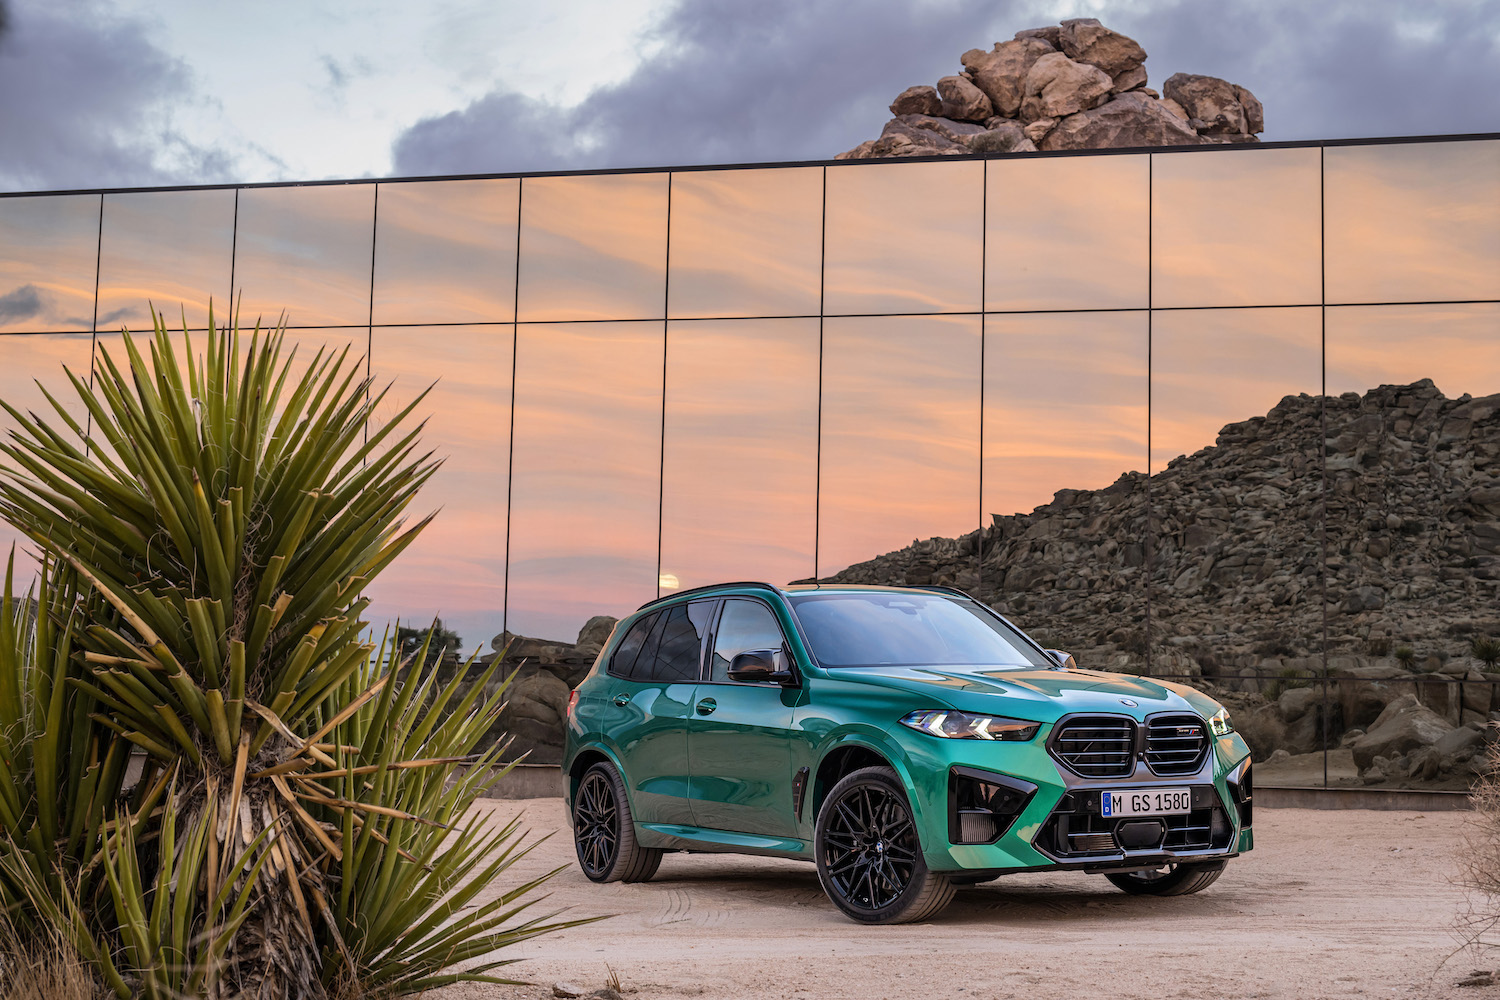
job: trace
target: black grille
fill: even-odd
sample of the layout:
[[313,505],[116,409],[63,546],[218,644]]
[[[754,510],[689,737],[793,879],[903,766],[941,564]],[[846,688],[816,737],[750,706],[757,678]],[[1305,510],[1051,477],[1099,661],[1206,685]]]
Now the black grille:
[[1206,727],[1202,720],[1192,715],[1160,716],[1152,718],[1147,725],[1146,762],[1152,771],[1161,776],[1175,776],[1195,774],[1201,768],[1209,748]]
[[[1060,808],[1044,824],[1035,841],[1038,846],[1059,858],[1084,858],[1091,855],[1118,854],[1124,851],[1117,836],[1122,825],[1143,822],[1135,819],[1118,820],[1104,817],[1095,812],[1068,812]],[[1137,850],[1159,850],[1169,852],[1185,852],[1227,849],[1233,830],[1227,812],[1216,806],[1194,809],[1191,813],[1148,818],[1163,825],[1163,835],[1159,844],[1138,846]],[[1210,801],[1206,794],[1201,800]]]
[[1134,770],[1135,724],[1129,719],[1109,716],[1072,718],[1063,723],[1054,734],[1050,748],[1059,761],[1080,776],[1092,778],[1128,777]]

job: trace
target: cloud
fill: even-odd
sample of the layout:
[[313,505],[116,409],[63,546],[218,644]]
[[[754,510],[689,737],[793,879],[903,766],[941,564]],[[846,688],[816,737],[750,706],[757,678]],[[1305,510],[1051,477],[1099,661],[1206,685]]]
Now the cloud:
[[501,88],[461,109],[419,121],[395,138],[392,158],[398,175],[824,159],[879,134],[891,98],[907,86],[958,71],[961,52],[1064,17],[1093,16],[1139,40],[1151,55],[1148,67],[1157,86],[1177,70],[1221,76],[1252,89],[1266,105],[1269,140],[1500,130],[1499,5],[1464,2],[1416,7],[1396,0],[1307,4],[1290,0],[1227,4],[1193,2],[1077,3],[875,0],[825,2],[714,0],[679,0],[662,18],[650,40],[653,53],[627,79],[595,90],[577,105],[559,105]]
[[0,134],[8,137],[0,149],[0,189],[14,190],[161,184],[217,180],[226,176],[232,161],[226,153],[200,144],[173,127],[172,109],[191,97],[193,82],[184,64],[156,47],[142,21],[122,17],[92,0],[67,0],[44,7],[37,3],[13,10],[0,45],[0,90],[7,98],[0,106]]

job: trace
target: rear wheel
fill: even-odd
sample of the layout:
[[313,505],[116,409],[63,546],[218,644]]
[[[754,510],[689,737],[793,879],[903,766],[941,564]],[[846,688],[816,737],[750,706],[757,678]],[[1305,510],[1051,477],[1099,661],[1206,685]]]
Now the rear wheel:
[[913,922],[936,916],[954,897],[955,889],[947,877],[927,869],[907,796],[896,772],[888,767],[868,767],[850,773],[833,787],[819,811],[814,840],[819,881],[832,902],[855,921],[876,924]]
[[590,880],[601,883],[614,881],[635,882],[649,880],[657,871],[663,854],[662,850],[642,847],[636,841],[633,823],[623,781],[612,764],[601,762],[589,767],[581,780],[574,800],[573,819],[576,853],[582,870]]
[[1112,883],[1127,893],[1138,895],[1174,896],[1196,893],[1206,888],[1218,879],[1227,866],[1226,860],[1203,864],[1174,864],[1151,870],[1135,872],[1110,872],[1105,875]]

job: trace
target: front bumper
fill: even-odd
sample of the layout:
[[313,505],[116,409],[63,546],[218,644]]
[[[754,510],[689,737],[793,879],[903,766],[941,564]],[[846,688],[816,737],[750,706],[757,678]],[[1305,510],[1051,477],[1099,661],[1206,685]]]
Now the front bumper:
[[[1226,859],[1253,848],[1249,749],[1236,733],[1217,739],[1197,774],[1160,779],[1142,765],[1130,779],[1084,779],[1059,766],[1046,751],[1041,734],[1030,745],[994,744],[980,749],[966,740],[964,759],[944,761],[944,787],[916,790],[927,799],[923,810],[936,821],[927,824],[925,859],[933,871],[1001,872],[1046,869],[1093,871],[1142,869],[1172,863]],[[1191,787],[1191,813],[1149,818],[1160,826],[1150,830],[1148,822],[1108,819],[1100,814],[1100,792],[1149,787]],[[1004,795],[977,796],[963,787],[988,779],[1004,790]],[[990,803],[1003,811],[988,828],[974,807]]]

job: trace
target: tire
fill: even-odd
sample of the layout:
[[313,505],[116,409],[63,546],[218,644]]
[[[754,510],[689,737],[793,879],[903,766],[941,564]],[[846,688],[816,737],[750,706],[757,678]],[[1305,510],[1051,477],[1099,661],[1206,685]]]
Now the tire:
[[953,900],[956,891],[948,877],[927,869],[907,795],[895,771],[888,767],[866,767],[847,775],[832,788],[819,811],[815,834],[815,852],[819,881],[831,901],[852,920],[872,925],[913,922],[932,918]]
[[576,855],[583,873],[595,883],[648,881],[658,870],[664,850],[641,847],[636,839],[633,821],[621,776],[610,763],[602,762],[593,765],[584,773],[575,796],[572,814]]
[[1202,864],[1177,864],[1149,872],[1116,872],[1105,873],[1108,880],[1127,893],[1134,895],[1177,896],[1199,892],[1214,883],[1226,869],[1227,860]]

